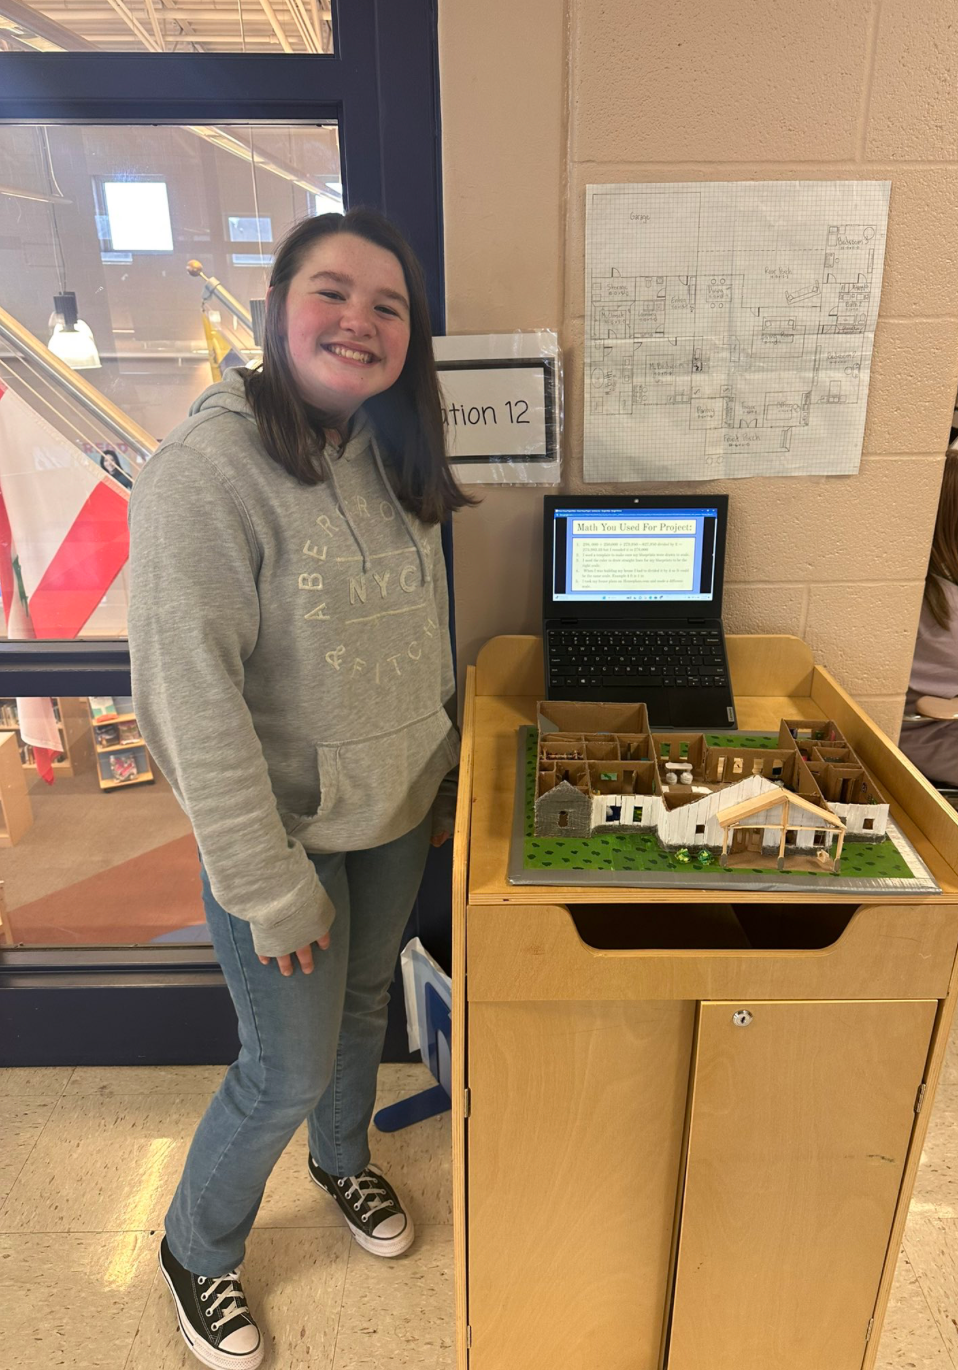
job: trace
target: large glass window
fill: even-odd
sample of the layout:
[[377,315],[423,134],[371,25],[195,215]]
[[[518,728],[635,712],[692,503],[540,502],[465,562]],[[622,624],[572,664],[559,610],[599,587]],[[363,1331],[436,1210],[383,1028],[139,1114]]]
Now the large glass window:
[[[435,331],[444,331],[435,0],[269,0],[0,0],[0,595],[9,640],[0,643],[0,994],[4,1015],[3,1062],[191,1060],[236,1050],[227,996],[206,946],[152,946],[130,955],[127,943],[190,942],[204,934],[195,849],[186,821],[128,714],[129,662],[122,639],[126,629],[125,547],[127,499],[144,463],[197,395],[235,359],[256,361],[258,320],[274,245],[293,221],[353,204],[375,205],[401,225],[423,261]],[[449,935],[446,892],[416,907],[421,936],[438,921],[440,946]],[[66,1012],[50,1013],[48,976],[70,997]],[[389,1030],[402,1057],[407,1052],[400,1000]],[[96,689],[113,697],[115,719],[90,712]],[[49,752],[53,784],[39,774],[37,752]],[[8,949],[4,899],[13,936],[26,950]],[[78,548],[90,574],[74,575]]]
[[200,894],[198,850],[188,820],[139,735],[130,697],[0,697],[0,844],[6,936],[14,943],[38,946],[141,944],[208,940]]
[[[229,366],[258,361],[257,308],[265,296],[274,243],[298,218],[343,207],[342,174],[336,125],[175,126],[0,126],[0,456],[0,597],[6,607],[4,632],[11,638],[117,637],[126,632],[125,509],[130,487],[159,440],[186,416],[191,402]],[[88,546],[92,535],[101,546],[70,598],[62,594],[78,537]],[[49,353],[65,365],[51,371]]]
[[91,48],[112,52],[214,53],[255,52],[326,54],[333,52],[331,0],[207,0],[131,0],[130,5],[111,4],[109,0],[85,0],[81,6],[74,0],[20,0],[16,5],[0,6],[0,51],[85,51]]

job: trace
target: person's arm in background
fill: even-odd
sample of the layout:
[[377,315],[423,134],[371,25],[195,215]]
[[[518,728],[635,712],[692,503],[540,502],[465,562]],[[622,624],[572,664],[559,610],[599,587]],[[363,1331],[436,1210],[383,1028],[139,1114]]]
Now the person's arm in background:
[[229,484],[200,452],[173,446],[152,459],[142,471],[131,495],[131,599],[129,629],[135,711],[142,735],[190,819],[216,899],[231,914],[250,923],[257,954],[279,958],[324,938],[336,914],[302,846],[288,837],[278,812],[263,751],[243,695],[244,663],[256,644],[260,622],[256,578],[259,554],[249,517]]
[[933,615],[927,602],[922,604],[908,690],[917,696],[927,695],[948,699],[958,695],[958,586],[948,581],[937,580],[950,617],[949,627],[942,627]]

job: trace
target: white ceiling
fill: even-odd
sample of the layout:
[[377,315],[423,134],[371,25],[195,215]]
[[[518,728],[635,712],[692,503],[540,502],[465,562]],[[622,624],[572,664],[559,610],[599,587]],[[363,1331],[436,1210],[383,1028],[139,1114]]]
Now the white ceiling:
[[0,50],[73,50],[93,48],[111,51],[304,52],[320,53],[332,51],[330,0],[42,0],[0,0]]

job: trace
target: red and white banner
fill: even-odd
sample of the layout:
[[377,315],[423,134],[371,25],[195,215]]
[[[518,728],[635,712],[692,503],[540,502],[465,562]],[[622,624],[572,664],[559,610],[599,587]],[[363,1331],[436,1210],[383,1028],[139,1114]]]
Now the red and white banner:
[[[16,392],[0,383],[0,589],[8,638],[21,640],[77,638],[128,559],[129,539],[127,525],[128,492],[32,409]],[[62,749],[51,700],[18,699],[21,737],[34,747],[39,773],[52,783],[51,759]]]

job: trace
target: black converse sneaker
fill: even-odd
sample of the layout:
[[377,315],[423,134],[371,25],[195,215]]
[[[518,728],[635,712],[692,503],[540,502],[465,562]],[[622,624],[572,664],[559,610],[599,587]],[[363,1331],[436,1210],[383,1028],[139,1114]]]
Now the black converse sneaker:
[[183,1267],[172,1254],[164,1236],[159,1253],[160,1268],[173,1296],[181,1333],[192,1354],[205,1365],[216,1370],[255,1370],[263,1360],[264,1350],[261,1334],[246,1304],[238,1269],[220,1278],[207,1278],[194,1275]]
[[408,1250],[414,1239],[414,1227],[395,1191],[377,1167],[369,1165],[357,1176],[335,1177],[322,1170],[310,1155],[308,1162],[309,1173],[314,1182],[334,1198],[346,1218],[354,1238],[367,1252],[386,1257],[398,1256]]

